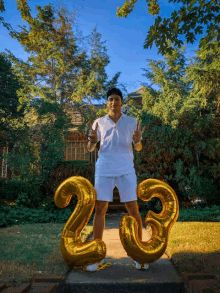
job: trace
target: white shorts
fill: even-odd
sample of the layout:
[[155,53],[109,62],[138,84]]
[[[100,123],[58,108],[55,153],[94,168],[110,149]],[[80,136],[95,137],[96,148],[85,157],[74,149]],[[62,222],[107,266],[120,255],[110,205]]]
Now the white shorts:
[[137,179],[136,174],[132,172],[121,176],[115,177],[95,176],[95,182],[96,200],[112,202],[113,200],[113,190],[115,186],[118,188],[121,202],[127,202],[137,200]]

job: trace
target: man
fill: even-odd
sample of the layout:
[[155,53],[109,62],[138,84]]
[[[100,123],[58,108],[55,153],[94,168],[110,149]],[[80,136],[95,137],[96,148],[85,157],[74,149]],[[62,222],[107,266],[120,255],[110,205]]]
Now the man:
[[[135,150],[140,151],[142,148],[141,138],[145,128],[145,126],[141,132],[141,123],[138,123],[136,119],[126,115],[121,112],[121,108],[124,103],[121,91],[116,88],[112,88],[107,93],[107,100],[106,104],[109,110],[108,114],[95,120],[93,124],[89,123],[90,130],[89,135],[89,142],[87,148],[91,153],[96,147],[97,142],[100,141],[100,149],[98,153],[98,159],[95,166],[95,188],[97,197],[96,201],[94,223],[93,231],[94,239],[102,239],[103,232],[105,224],[105,215],[108,208],[108,202],[113,200],[113,190],[116,185],[119,191],[121,202],[124,202],[128,213],[136,219],[138,223],[138,234],[141,241],[142,239],[142,221],[137,202],[137,195],[136,191],[137,187],[137,180],[134,167],[133,158],[132,140],[134,145]],[[98,264],[88,265],[86,269],[88,271],[94,271],[98,269]],[[141,265],[135,262],[137,268],[140,269]]]

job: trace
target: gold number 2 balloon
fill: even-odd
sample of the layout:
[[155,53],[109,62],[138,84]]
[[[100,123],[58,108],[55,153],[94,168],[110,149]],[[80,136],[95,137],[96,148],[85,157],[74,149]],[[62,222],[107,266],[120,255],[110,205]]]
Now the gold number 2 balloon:
[[98,262],[105,258],[106,252],[106,246],[104,242],[100,239],[91,240],[83,243],[81,239],[81,232],[88,222],[91,216],[95,206],[96,194],[95,190],[93,186],[88,180],[83,177],[79,176],[74,176],[67,179],[60,184],[57,189],[54,198],[55,203],[57,207],[62,208],[66,207],[70,202],[72,195],[76,194],[78,199],[77,204],[73,212],[64,227],[61,238],[61,249],[63,258],[67,265],[73,268],[76,267],[84,266]]
[[174,190],[169,185],[162,181],[155,179],[147,179],[140,183],[137,188],[137,194],[138,198],[144,201],[150,201],[154,197],[160,198],[162,203],[162,209],[161,213],[157,214],[152,211],[148,212],[145,219],[145,223],[150,225],[152,229],[152,236],[150,240],[146,242],[140,240],[138,234],[138,224],[135,218],[127,215],[122,218],[119,229],[120,238],[123,246],[128,255],[134,260],[141,264],[143,269],[145,263],[146,264],[153,263],[163,255],[167,247],[169,232],[179,216],[179,206],[178,199]]

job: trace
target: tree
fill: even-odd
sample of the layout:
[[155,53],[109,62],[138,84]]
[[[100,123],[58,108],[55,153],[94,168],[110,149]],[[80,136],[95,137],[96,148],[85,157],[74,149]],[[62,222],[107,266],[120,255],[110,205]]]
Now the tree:
[[92,89],[92,96],[96,99],[101,99],[105,94],[105,84],[107,81],[107,75],[105,69],[105,67],[111,62],[107,53],[107,49],[105,45],[106,41],[101,42],[101,35],[102,34],[97,31],[97,24],[92,31],[92,33],[89,41],[90,49],[90,57],[91,71],[95,73],[95,77],[97,81],[97,83]]
[[[80,53],[75,43],[75,39],[71,30],[71,20],[65,17],[65,11],[62,9],[57,12],[58,16],[56,19],[52,5],[48,5],[43,8],[37,6],[38,13],[36,18],[34,19],[29,15],[24,17],[29,26],[28,30],[25,26],[21,27],[22,31],[10,35],[18,40],[27,52],[30,53],[25,67],[21,67],[19,63],[14,60],[18,71],[23,75],[28,76],[32,81],[32,92],[34,96],[38,96],[46,100],[55,101],[62,105],[69,102],[75,89],[74,84],[78,76],[80,67],[84,67],[86,60],[86,56],[85,52]],[[22,17],[25,12],[21,9]]]
[[[190,117],[194,117],[193,130],[197,138],[196,146],[197,162],[199,168],[203,169],[206,175],[215,179],[220,178],[220,108],[220,69],[220,51],[210,50],[207,55],[206,59],[201,58],[202,50],[198,50],[197,55],[193,60],[192,64],[188,66],[186,74],[187,79],[192,83],[193,88],[190,93],[188,98],[183,107],[184,111],[190,113]],[[192,119],[188,116],[189,123],[192,123]],[[196,121],[195,118],[195,113],[197,114]]]
[[[81,102],[75,102],[74,105],[75,109],[82,115],[83,119],[83,124],[77,127],[78,131],[84,131],[87,126],[87,121],[93,121],[98,118],[106,114],[106,109],[98,110],[90,103],[91,99],[96,100],[100,100],[105,97],[108,89],[115,86],[120,86],[126,91],[124,84],[118,82],[121,72],[116,73],[110,81],[108,78],[105,69],[110,62],[110,61],[105,44],[106,41],[102,42],[101,38],[101,34],[97,30],[97,26],[95,26],[90,37],[88,42],[90,49],[89,68],[85,69],[83,74],[82,85],[78,84],[78,88],[83,88],[83,82],[85,87],[86,79],[85,77],[89,75],[89,71],[90,72],[94,73],[95,83],[88,84],[86,87],[89,95]],[[84,103],[88,100],[88,104]]]
[[16,126],[20,118],[24,117],[24,107],[21,106],[20,101],[20,97],[19,92],[22,88],[22,84],[17,76],[14,74],[10,60],[2,53],[0,53],[0,98],[1,96],[0,103],[0,126],[1,132],[0,141],[1,145],[6,145],[6,141],[10,145],[15,143],[19,137],[19,133]]
[[[106,52],[106,49],[101,42],[101,35],[94,29],[91,38],[91,58],[84,49],[82,50],[77,45],[77,38],[73,35],[72,27],[74,19],[70,18],[65,8],[61,7],[55,14],[55,10],[51,4],[43,7],[37,6],[38,13],[36,17],[32,18],[29,12],[21,5],[19,8],[23,18],[27,23],[29,27],[23,26],[20,32],[11,33],[12,37],[16,38],[30,55],[27,62],[22,61],[9,52],[5,54],[13,63],[13,72],[25,83],[27,92],[31,92],[28,96],[24,90],[21,95],[21,99],[26,105],[26,114],[24,122],[21,128],[26,130],[20,141],[20,157],[15,155],[8,160],[9,164],[20,169],[20,180],[33,180],[35,177],[35,182],[42,183],[42,178],[46,180],[45,174],[54,167],[57,161],[61,160],[64,153],[63,144],[67,134],[67,130],[70,125],[64,113],[64,106],[69,105],[73,105],[75,111],[79,105],[86,109],[82,98],[91,96],[100,97],[99,92],[104,92],[103,88],[108,84],[107,77],[104,69],[109,62],[109,57]],[[90,109],[84,112],[90,118],[97,111]],[[115,75],[112,81],[116,81],[119,75]],[[23,160],[24,164],[20,164]]]
[[[144,87],[143,102],[143,108],[149,112],[147,113],[160,117],[161,121],[165,124],[173,123],[173,127],[177,122],[180,110],[184,101],[192,88],[192,82],[186,79],[185,73],[186,75],[187,61],[185,55],[184,57],[185,48],[184,46],[180,49],[176,48],[171,53],[164,56],[165,61],[159,61],[151,60],[147,59],[149,69],[142,68],[146,73],[142,75],[147,77],[151,82]],[[157,85],[159,88],[159,90],[154,90],[152,85]]]
[[26,63],[17,61],[9,51],[9,56],[14,62],[18,73],[29,77],[32,81],[31,91],[34,96],[39,96],[46,100],[57,101],[61,106],[75,102],[80,103],[84,98],[89,97],[100,99],[103,94],[107,77],[105,69],[109,62],[109,57],[106,52],[106,48],[101,41],[101,35],[97,32],[96,27],[92,32],[89,44],[91,45],[91,57],[84,49],[82,50],[77,44],[77,39],[72,30],[75,16],[68,14],[68,9],[63,6],[58,8],[55,15],[55,9],[51,4],[43,7],[37,6],[38,13],[36,18],[32,18],[30,12],[22,3],[18,2],[18,8],[21,12],[22,18],[27,22],[28,26],[20,26],[22,32],[10,33],[12,37],[18,40],[24,48],[30,55]]
[[[147,178],[156,178],[160,180],[164,180],[174,188],[178,194],[179,200],[183,200],[185,196],[191,198],[196,196],[206,198],[209,203],[219,203],[220,154],[219,125],[220,125],[219,106],[219,54],[209,51],[209,57],[205,61],[200,57],[201,51],[197,50],[197,56],[194,61],[188,60],[184,57],[184,47],[180,50],[175,48],[171,54],[166,54],[165,61],[157,61],[149,60],[148,63],[150,68],[145,70],[145,75],[151,80],[151,84],[143,87],[143,92],[142,96],[143,106],[138,108],[132,101],[130,111],[132,115],[143,123],[146,127],[143,139],[143,148],[141,153],[135,153],[135,167],[139,178],[139,182]],[[156,84],[159,88],[158,90],[152,89],[152,84]]]
[[[1,15],[0,18],[0,24],[2,23],[5,28],[9,30],[8,31],[11,33],[13,33],[11,32],[16,33],[13,29],[9,23],[4,22],[4,19]],[[19,4],[22,5],[25,12],[27,14],[30,10],[29,6],[27,4],[26,0],[22,0],[21,2],[21,4],[19,0]],[[5,10],[4,1],[2,0],[0,0],[0,12],[2,12],[2,14]]]
[[[182,36],[186,39],[187,43],[193,43],[196,39],[196,35],[206,34],[200,39],[199,48],[205,52],[202,53],[206,54],[211,49],[217,51],[220,46],[220,32],[219,28],[220,16],[220,5],[218,0],[212,0],[208,1],[202,0],[197,1],[195,0],[170,0],[170,2],[183,4],[180,8],[174,10],[169,18],[159,16],[160,11],[160,7],[157,0],[147,0],[149,14],[153,16],[158,15],[155,20],[154,24],[150,27],[145,41],[144,48],[152,48],[154,42],[159,52],[163,55],[166,53],[171,53],[173,49],[170,45],[170,42],[179,48],[183,45]],[[126,0],[122,7],[118,7],[118,11],[116,13],[117,17],[127,17],[132,12],[137,0]]]

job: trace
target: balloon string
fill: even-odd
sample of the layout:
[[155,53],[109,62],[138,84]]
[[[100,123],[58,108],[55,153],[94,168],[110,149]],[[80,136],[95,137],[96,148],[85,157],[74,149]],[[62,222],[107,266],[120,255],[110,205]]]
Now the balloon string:
[[107,267],[111,267],[112,265],[113,264],[109,262],[104,264],[99,264],[98,269],[96,270],[101,270],[107,268]]

